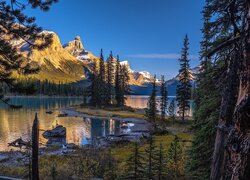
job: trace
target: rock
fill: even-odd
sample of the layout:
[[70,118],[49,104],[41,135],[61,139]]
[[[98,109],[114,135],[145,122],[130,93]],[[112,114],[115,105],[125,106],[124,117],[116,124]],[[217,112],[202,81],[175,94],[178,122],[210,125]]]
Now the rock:
[[54,112],[52,111],[46,111],[47,114],[52,114]]
[[0,163],[4,162],[9,160],[9,156],[4,154],[0,154]]
[[42,134],[44,138],[48,139],[51,138],[66,138],[66,128],[61,125],[58,125],[57,127],[51,130],[47,130]]
[[72,143],[67,143],[69,144],[65,144],[63,147],[63,148],[68,149],[75,149],[79,148],[76,144]]
[[49,146],[57,146],[62,147],[65,143],[66,145],[66,136],[64,137],[49,137],[47,142],[46,145]]
[[69,115],[66,113],[61,113],[63,114],[59,114],[58,117],[67,117]]

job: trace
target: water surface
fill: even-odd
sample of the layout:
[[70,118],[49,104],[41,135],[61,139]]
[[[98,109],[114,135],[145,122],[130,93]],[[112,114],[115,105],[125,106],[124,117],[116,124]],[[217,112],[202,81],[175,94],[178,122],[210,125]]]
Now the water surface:
[[[48,114],[45,112],[49,109],[57,109],[83,103],[83,99],[78,97],[11,97],[11,103],[17,105],[22,105],[23,108],[16,110],[10,109],[6,106],[0,103],[0,151],[6,150],[10,150],[7,144],[13,141],[20,137],[21,137],[25,140],[30,140],[32,124],[34,119],[35,113],[39,113],[38,114],[40,125],[40,129],[45,130],[50,129],[57,124],[65,126],[67,130],[66,137],[66,141],[69,143],[74,143],[80,145],[88,143],[91,138],[99,136],[105,136],[108,134],[119,134],[119,122],[112,119],[101,120],[99,119],[93,119],[78,117],[57,117],[61,112],[58,110],[53,111],[53,114]],[[126,104],[134,108],[146,108],[147,106],[148,96],[127,96]],[[42,131],[40,134],[40,142],[45,144],[47,140],[42,137]],[[168,101],[170,104],[170,100],[175,97],[169,97]]]

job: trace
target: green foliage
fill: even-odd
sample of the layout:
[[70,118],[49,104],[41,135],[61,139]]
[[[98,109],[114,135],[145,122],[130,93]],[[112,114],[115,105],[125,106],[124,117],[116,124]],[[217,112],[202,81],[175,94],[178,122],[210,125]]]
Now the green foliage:
[[[215,1],[207,1],[203,11],[203,18],[204,22],[202,31],[203,33],[203,38],[201,44],[201,71],[198,76],[197,87],[195,95],[195,106],[194,119],[192,128],[194,135],[192,145],[189,154],[189,158],[190,160],[187,165],[188,173],[191,179],[197,180],[210,179],[212,157],[213,155],[216,131],[215,127],[218,123],[221,100],[221,83],[224,81],[221,79],[221,74],[223,74],[225,64],[221,61],[221,57],[215,64],[207,55],[211,48],[212,49],[215,44],[212,42],[220,41],[221,36],[217,36],[220,32],[215,28],[211,18],[213,13],[214,6],[219,7],[215,4]],[[224,32],[222,36],[228,36],[226,32]],[[216,35],[216,39],[212,37]]]
[[107,159],[107,164],[106,166],[104,175],[105,179],[112,180],[113,180],[117,179],[117,171],[116,162],[112,155],[111,149],[108,150]]
[[157,111],[156,93],[157,92],[156,87],[156,76],[154,76],[154,79],[152,85],[152,92],[150,97],[149,98],[147,106],[148,106],[146,110],[146,116],[150,122],[152,122],[154,126],[155,131],[157,127],[156,121]]
[[182,168],[184,167],[183,152],[182,146],[180,142],[180,140],[178,136],[175,136],[174,140],[173,140],[167,153],[168,163],[168,176],[173,178],[170,179],[179,179],[182,175]]
[[218,122],[219,116],[219,109],[221,101],[221,97],[219,92],[219,88],[215,84],[216,70],[214,70],[212,66],[207,61],[207,67],[205,71],[199,75],[203,77],[198,81],[197,95],[195,101],[196,105],[196,109],[194,115],[194,120],[192,128],[194,132],[194,136],[192,145],[190,153],[190,160],[188,164],[188,170],[192,179],[202,180],[203,179],[209,179],[211,168],[211,158],[213,154],[214,144],[216,131],[215,127]]
[[[44,37],[44,36],[40,34],[41,28],[35,24],[35,18],[26,16],[23,12],[29,6],[35,9],[39,8],[44,11],[49,10],[50,5],[51,5],[58,0],[29,0],[21,2],[13,1],[1,1],[0,3],[1,11],[0,9],[1,14],[0,21],[1,19],[0,34],[0,50],[1,48],[0,57],[0,83],[5,83],[10,87],[19,90],[19,87],[15,84],[15,80],[13,77],[13,73],[14,71],[24,75],[35,73],[39,70],[39,68],[35,68],[29,63],[24,63],[23,58],[17,51],[16,47],[11,44],[12,40],[20,39],[26,41],[31,47],[41,49],[47,47],[51,42],[51,36]],[[28,40],[32,39],[34,41],[39,38],[44,38],[45,41],[39,45],[34,45]],[[3,95],[3,91],[1,92],[0,100],[8,105],[9,105]]]
[[148,179],[152,179],[156,176],[157,172],[158,168],[159,170],[159,165],[157,161],[159,160],[158,157],[158,152],[157,147],[154,142],[153,137],[150,137],[149,140],[149,144],[145,149],[145,166],[145,170],[146,178]]
[[50,171],[50,175],[52,179],[53,180],[55,180],[58,175],[57,168],[55,164],[54,163],[51,167]]
[[126,99],[125,94],[129,92],[130,91],[129,86],[129,74],[128,69],[126,65],[122,65],[121,68],[121,74],[120,72],[121,76],[121,96],[120,94],[121,100],[121,105],[123,106],[125,105],[125,101]]
[[117,106],[119,107],[124,105],[123,102],[124,93],[122,92],[123,88],[122,76],[121,71],[121,64],[120,66],[119,56],[117,57],[116,68],[115,83],[115,95]]
[[114,94],[114,88],[113,90],[115,79],[115,63],[114,58],[112,52],[113,51],[111,51],[107,61],[107,83],[106,81],[107,86],[106,101],[106,105],[109,105],[113,103],[112,100],[112,98]]
[[107,96],[106,98],[106,96],[107,92],[105,80],[106,71],[104,59],[103,55],[103,51],[101,48],[101,51],[99,61],[99,71],[97,77],[98,75],[98,82],[97,87],[98,85],[98,91],[96,92],[98,95],[98,102],[97,106],[103,106],[105,104]]
[[167,173],[166,169],[167,170],[166,166],[167,168],[167,164],[166,155],[165,155],[162,143],[161,142],[159,147],[158,154],[158,155],[156,163],[156,179],[161,180],[162,180],[166,179]]
[[111,52],[106,63],[106,67],[105,68],[105,63],[103,59],[103,53],[101,49],[101,52],[99,64],[99,70],[96,64],[93,65],[94,72],[91,75],[91,84],[89,87],[89,95],[91,98],[91,104],[98,107],[109,106],[115,105],[119,107],[124,107],[126,98],[125,95],[129,90],[128,81],[129,81],[128,70],[126,66],[120,65],[119,57],[117,55],[117,59],[116,61]]
[[168,111],[169,113],[170,118],[174,124],[175,120],[175,101],[173,98],[170,103]]
[[189,101],[191,97],[191,82],[190,84],[191,76],[189,64],[188,53],[189,47],[188,36],[186,35],[184,39],[184,47],[182,48],[181,57],[179,60],[180,62],[179,79],[179,83],[177,86],[176,95],[177,105],[179,109],[178,112],[182,117],[183,122],[185,117],[185,113],[190,107],[190,103]]
[[127,161],[127,168],[124,175],[124,179],[132,180],[140,180],[144,178],[145,177],[143,164],[143,160],[144,158],[142,153],[140,152],[139,148],[138,143],[134,143],[134,147],[131,154],[130,155]]
[[167,106],[168,102],[167,101],[168,92],[167,91],[166,82],[164,78],[164,76],[162,76],[161,85],[160,91],[161,95],[160,105],[161,113],[161,120],[164,120],[165,118]]

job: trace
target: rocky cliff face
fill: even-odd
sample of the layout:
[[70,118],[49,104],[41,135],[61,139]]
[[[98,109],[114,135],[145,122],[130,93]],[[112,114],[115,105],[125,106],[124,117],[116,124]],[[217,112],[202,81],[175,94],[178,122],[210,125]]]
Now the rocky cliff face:
[[[79,61],[66,50],[61,45],[59,37],[53,32],[44,31],[42,32],[45,36],[50,35],[52,36],[52,42],[49,46],[42,50],[34,49],[30,48],[29,44],[25,43],[19,44],[20,54],[21,52],[27,61],[31,62],[35,62],[39,65],[41,69],[38,74],[31,76],[38,79],[43,80],[47,79],[56,83],[60,82],[64,83],[69,82],[73,82],[78,81],[84,78],[85,74],[83,70],[83,64]],[[39,44],[44,40],[40,39],[32,43]]]
[[[20,52],[24,57],[26,63],[34,62],[39,65],[41,69],[39,73],[34,75],[29,75],[33,78],[43,80],[47,79],[56,83],[67,83],[79,81],[88,78],[89,73],[91,73],[93,69],[93,62],[98,64],[99,58],[94,55],[90,52],[85,49],[82,42],[80,37],[77,36],[71,41],[62,46],[59,38],[56,33],[49,31],[44,31],[40,33],[42,33],[46,36],[52,36],[52,43],[46,48],[42,50],[32,49],[29,44],[24,41],[20,39],[16,39],[11,43],[14,45],[20,50]],[[141,72],[137,71],[131,69],[128,61],[124,61],[120,64],[127,66],[129,71],[129,75],[130,79],[129,84],[138,86],[142,86],[148,83],[152,82],[153,78],[151,74],[145,71]],[[31,40],[32,43],[39,44],[43,42],[43,39],[39,39],[34,42]]]
[[129,84],[132,85],[142,86],[153,81],[153,77],[149,72],[143,71],[138,71],[132,70],[130,66],[128,61],[122,61],[121,64],[122,65],[128,66],[127,67],[129,71],[129,75],[130,79]]

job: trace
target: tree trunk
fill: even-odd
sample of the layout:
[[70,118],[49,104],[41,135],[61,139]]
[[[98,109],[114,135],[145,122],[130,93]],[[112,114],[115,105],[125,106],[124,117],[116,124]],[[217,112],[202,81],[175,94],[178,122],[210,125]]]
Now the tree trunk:
[[245,26],[243,39],[244,56],[242,66],[240,73],[240,83],[239,87],[237,104],[235,108],[233,119],[234,125],[230,132],[228,136],[227,151],[228,149],[228,159],[226,163],[226,179],[237,180],[245,180],[250,179],[250,2],[246,0],[246,6],[248,11],[247,16],[245,19]]
[[225,153],[225,148],[227,139],[227,135],[223,129],[232,126],[232,117],[234,112],[234,108],[236,104],[239,83],[238,76],[239,63],[237,58],[233,57],[230,62],[226,76],[226,80],[225,85],[223,92],[222,100],[220,110],[220,115],[218,125],[218,127],[222,127],[217,129],[215,143],[213,157],[211,171],[210,179],[213,180],[218,180],[223,176],[224,172],[223,172]]
[[38,118],[36,113],[32,128],[32,180],[39,180],[39,175],[38,162],[38,158],[39,142],[39,123]]

